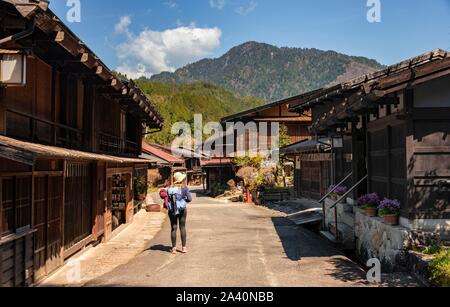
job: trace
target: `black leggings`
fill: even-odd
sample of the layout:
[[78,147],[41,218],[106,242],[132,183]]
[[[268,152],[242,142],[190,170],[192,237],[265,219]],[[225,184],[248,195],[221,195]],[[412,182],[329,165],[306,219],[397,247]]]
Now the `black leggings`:
[[177,235],[177,231],[178,223],[180,228],[181,234],[182,243],[183,247],[186,247],[187,240],[186,227],[187,214],[187,210],[185,209],[183,213],[177,216],[176,216],[171,212],[169,212],[169,216],[171,224],[171,234],[172,248],[176,248]]

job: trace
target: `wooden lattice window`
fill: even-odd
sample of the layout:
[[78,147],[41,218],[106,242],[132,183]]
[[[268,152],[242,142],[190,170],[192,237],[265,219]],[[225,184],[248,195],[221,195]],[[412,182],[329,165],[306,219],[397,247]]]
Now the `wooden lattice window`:
[[1,235],[4,236],[13,233],[15,229],[14,224],[14,178],[2,178],[1,183],[2,181],[2,191],[1,214]]
[[14,233],[19,232],[25,228],[29,228],[31,224],[31,177],[6,177],[1,179],[1,202],[0,206],[1,218],[1,236],[5,236]]

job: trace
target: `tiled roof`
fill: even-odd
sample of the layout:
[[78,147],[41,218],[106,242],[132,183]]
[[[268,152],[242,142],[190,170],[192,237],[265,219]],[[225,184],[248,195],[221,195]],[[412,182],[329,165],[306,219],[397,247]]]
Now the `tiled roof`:
[[152,145],[151,145],[144,142],[142,144],[142,152],[150,154],[155,156],[158,158],[173,164],[183,164],[185,160],[176,157]]

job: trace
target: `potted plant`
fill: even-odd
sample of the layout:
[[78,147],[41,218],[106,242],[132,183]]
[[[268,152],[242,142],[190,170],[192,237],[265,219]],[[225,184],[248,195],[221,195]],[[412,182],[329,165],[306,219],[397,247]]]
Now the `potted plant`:
[[333,191],[330,195],[331,198],[336,201],[341,197],[348,192],[348,191],[347,187],[341,186],[337,186],[331,185],[328,191]]
[[144,201],[146,197],[147,187],[147,186],[144,180],[142,179],[137,179],[135,182],[135,188],[136,198],[140,201]]
[[380,217],[383,217],[384,221],[385,224],[394,226],[399,224],[399,217],[401,205],[399,201],[397,200],[392,200],[385,198],[378,206]]
[[365,210],[366,215],[370,217],[376,217],[379,204],[380,204],[380,199],[377,193],[369,193],[371,194],[364,195],[359,198],[357,203],[361,208],[361,209]]

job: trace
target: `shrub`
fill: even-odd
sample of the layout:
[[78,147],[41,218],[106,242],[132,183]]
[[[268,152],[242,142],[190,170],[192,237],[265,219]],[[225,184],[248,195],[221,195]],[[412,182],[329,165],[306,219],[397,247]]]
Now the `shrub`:
[[263,164],[264,158],[258,155],[256,157],[252,157],[248,156],[240,157],[233,158],[233,163],[242,168],[248,167],[252,167],[259,170],[261,167],[262,162]]
[[446,250],[438,254],[435,259],[431,262],[429,267],[431,278],[431,282],[435,285],[441,287],[450,287],[450,250]]
[[378,207],[380,216],[391,215],[398,215],[400,212],[401,205],[399,201],[397,200],[392,200],[385,198],[379,205]]
[[139,178],[135,180],[135,188],[134,186],[136,196],[144,194],[148,191],[148,187],[147,184],[144,179]]
[[236,184],[234,180],[232,179],[227,182],[228,187],[232,190],[235,190],[236,188]]
[[435,255],[440,253],[444,250],[443,249],[441,246],[437,245],[430,245],[432,246],[428,246],[421,252],[427,255]]
[[250,189],[249,190],[253,191],[256,187],[256,180],[258,175],[258,171],[256,168],[252,167],[242,167],[237,173],[238,177],[243,179],[246,187]]
[[276,177],[274,173],[274,169],[270,168],[264,168],[260,170],[257,178],[256,179],[256,184],[261,186],[268,187],[274,187],[276,184]]

